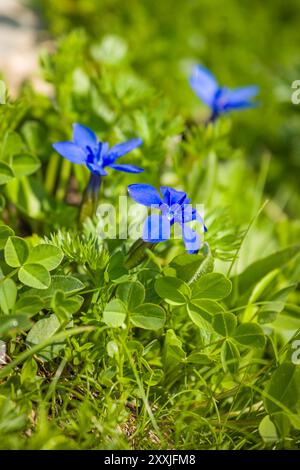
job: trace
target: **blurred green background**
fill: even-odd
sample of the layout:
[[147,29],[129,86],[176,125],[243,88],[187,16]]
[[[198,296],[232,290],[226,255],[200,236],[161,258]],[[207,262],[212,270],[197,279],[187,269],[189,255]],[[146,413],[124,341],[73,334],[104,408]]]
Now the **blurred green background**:
[[33,2],[53,37],[64,35],[74,28],[83,28],[96,45],[107,35],[117,35],[120,39],[120,57],[127,48],[126,59],[137,73],[148,80],[162,96],[167,96],[175,110],[187,119],[201,119],[207,111],[190,90],[187,80],[192,64],[199,62],[210,68],[222,84],[235,87],[254,83],[260,86],[260,109],[232,114],[233,127],[231,138],[233,145],[245,149],[249,162],[255,169],[259,168],[264,153],[272,156],[266,189],[269,194],[292,215],[299,214],[299,200],[298,191],[300,171],[300,147],[299,116],[300,106],[291,104],[292,82],[300,77],[300,58],[299,53],[300,31],[300,5],[298,0],[267,0],[263,2],[259,0],[225,0],[187,0],[183,2],[171,0],[129,0],[125,2],[114,0],[45,0]]

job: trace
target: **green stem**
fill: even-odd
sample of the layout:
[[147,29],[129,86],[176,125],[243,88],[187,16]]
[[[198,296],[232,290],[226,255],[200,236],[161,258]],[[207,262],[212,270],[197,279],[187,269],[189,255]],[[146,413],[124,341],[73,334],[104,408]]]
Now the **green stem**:
[[58,154],[52,154],[48,163],[45,178],[45,188],[48,193],[53,194],[55,186],[57,175],[59,162],[60,158]]
[[236,251],[236,252],[232,260],[227,273],[227,277],[230,277],[231,272],[238,257],[239,253],[246,238],[250,230],[262,212],[269,201],[267,199],[260,208],[257,213],[251,220],[247,228],[244,232],[240,245]]
[[84,192],[80,209],[79,218],[79,224],[82,225],[87,218],[91,218],[96,215],[96,212],[99,199],[99,192],[101,184],[101,176],[98,174],[94,174],[92,172],[87,186]]
[[217,157],[215,153],[216,152],[211,151],[209,154],[208,159],[208,170],[207,177],[206,198],[206,202],[207,206],[209,206],[214,192],[217,176]]
[[152,412],[152,410],[145,392],[142,381],[140,378],[132,356],[126,346],[125,342],[120,337],[120,342],[121,342],[126,355],[135,378],[141,397],[144,404],[145,409],[148,415],[153,427],[155,430],[159,438],[162,439],[161,433],[154,416]]
[[62,341],[75,335],[78,335],[82,333],[86,333],[95,331],[97,327],[89,326],[81,326],[83,327],[78,327],[66,330],[61,332],[54,335],[42,342],[35,345],[30,349],[23,352],[15,359],[11,362],[4,366],[0,371],[0,379],[2,379],[10,374],[11,371],[18,365],[23,362],[28,358],[32,356],[49,345],[57,343]]
[[130,248],[124,263],[124,265],[127,269],[131,269],[135,267],[141,263],[142,261],[146,259],[147,255],[147,249],[153,250],[156,244],[155,243],[147,242],[146,242],[141,239],[137,239]]
[[69,180],[71,171],[71,162],[65,159],[64,159],[62,163],[60,179],[58,188],[56,192],[56,198],[58,201],[62,201],[65,197],[66,193],[67,184]]

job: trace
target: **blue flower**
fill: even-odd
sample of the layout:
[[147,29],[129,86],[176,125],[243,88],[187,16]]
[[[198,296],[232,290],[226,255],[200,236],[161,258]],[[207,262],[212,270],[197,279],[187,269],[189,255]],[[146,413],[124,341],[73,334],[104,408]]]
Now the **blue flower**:
[[69,142],[60,142],[53,144],[53,148],[61,155],[65,158],[74,163],[81,164],[85,164],[92,173],[102,176],[108,175],[105,169],[107,166],[116,170],[131,173],[139,173],[144,171],[143,169],[133,165],[115,163],[119,158],[128,153],[142,144],[142,140],[138,138],[116,145],[109,149],[109,143],[99,142],[95,133],[90,129],[80,124],[73,124],[73,141]]
[[257,86],[250,86],[232,89],[220,86],[212,73],[204,67],[200,65],[194,67],[190,80],[190,85],[201,100],[211,108],[212,112],[211,121],[214,121],[220,114],[228,112],[232,110],[237,110],[252,107],[256,105],[251,99],[256,96],[259,90]]
[[189,227],[186,223],[196,220],[200,222],[203,226],[205,231],[207,230],[201,217],[196,210],[191,207],[190,200],[185,192],[176,190],[172,188],[164,186],[160,188],[162,195],[152,186],[147,184],[133,184],[128,187],[129,195],[138,203],[153,208],[159,209],[162,214],[151,214],[146,220],[143,229],[142,239],[146,242],[156,243],[170,239],[171,226],[175,223],[180,224],[182,231],[182,236],[186,249],[190,253],[197,253],[200,248],[201,243],[199,234]]

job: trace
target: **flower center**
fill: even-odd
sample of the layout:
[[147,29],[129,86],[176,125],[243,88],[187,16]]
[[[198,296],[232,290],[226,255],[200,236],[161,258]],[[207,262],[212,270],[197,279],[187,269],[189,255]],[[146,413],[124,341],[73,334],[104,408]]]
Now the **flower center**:
[[101,165],[102,161],[103,161],[102,150],[102,146],[103,146],[101,142],[99,142],[97,146],[93,148],[92,148],[89,146],[87,146],[88,155],[87,156],[87,161],[94,164]]
[[176,216],[177,215],[181,212],[182,208],[180,204],[174,204],[171,206],[166,205],[168,204],[162,204],[160,207],[161,210],[163,215],[166,216],[169,221],[172,222]]

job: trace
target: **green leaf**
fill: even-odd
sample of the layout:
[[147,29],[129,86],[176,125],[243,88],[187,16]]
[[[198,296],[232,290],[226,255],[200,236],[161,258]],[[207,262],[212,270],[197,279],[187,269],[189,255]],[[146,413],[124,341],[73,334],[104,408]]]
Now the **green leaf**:
[[26,144],[30,150],[30,151],[34,153],[43,146],[44,142],[47,137],[47,130],[44,125],[41,121],[31,120],[27,118],[22,125],[22,137],[24,137]]
[[114,65],[118,64],[123,60],[127,53],[128,48],[126,42],[121,37],[114,35],[106,35],[100,44],[93,45],[91,49],[91,53],[94,59],[104,64]]
[[72,294],[81,290],[84,288],[84,285],[79,279],[72,276],[56,275],[52,276],[51,284],[49,290],[42,293],[43,297],[48,296],[52,296],[56,290],[61,290],[66,293],[71,294]]
[[0,250],[2,250],[4,248],[8,238],[14,235],[14,232],[9,226],[5,225],[0,225]]
[[118,251],[112,256],[111,257],[107,268],[107,272],[109,276],[110,280],[114,281],[120,278],[124,275],[127,274],[127,271],[123,265],[124,261],[124,255],[120,252],[122,251]]
[[106,349],[109,357],[113,358],[114,356],[118,354],[119,350],[118,345],[117,343],[113,341],[109,341],[107,344]]
[[116,293],[117,297],[126,305],[128,310],[130,311],[134,310],[134,308],[143,303],[145,296],[145,290],[142,284],[137,281],[129,282],[123,283],[119,285]]
[[270,382],[266,389],[267,395],[264,400],[265,407],[268,413],[272,416],[281,413],[287,416],[293,425],[298,429],[300,429],[300,367],[289,362],[285,362],[278,367],[272,375]]
[[222,345],[221,350],[221,360],[223,368],[225,372],[229,372],[233,374],[237,372],[239,363],[240,354],[238,349],[236,345],[230,340],[226,340]]
[[269,323],[275,321],[278,314],[279,313],[284,309],[284,302],[276,301],[265,301],[264,305],[260,308],[257,314],[257,319],[260,324]]
[[263,293],[265,292],[269,285],[272,285],[273,280],[279,275],[280,271],[279,269],[276,269],[271,271],[266,275],[257,283],[256,284],[253,289],[249,299],[249,304],[255,303],[257,301],[261,298],[263,298]]
[[0,336],[4,335],[5,334],[13,332],[16,330],[27,330],[32,326],[32,322],[30,321],[26,315],[6,315],[0,317]]
[[82,69],[78,67],[74,70],[73,75],[73,89],[75,93],[81,95],[85,95],[89,92],[90,88],[90,80],[88,74],[85,73]]
[[123,303],[118,299],[112,299],[106,306],[103,313],[103,322],[109,326],[115,327],[119,327],[123,325],[126,319],[126,309]]
[[292,283],[277,291],[273,292],[271,296],[264,299],[264,303],[259,309],[257,314],[257,318],[259,323],[268,323],[272,322],[276,320],[277,314],[281,312],[285,307],[285,303],[289,294],[295,290],[297,286],[297,283]]
[[192,289],[192,299],[206,299],[219,300],[224,298],[228,296],[231,291],[231,284],[230,280],[226,278],[223,274],[219,273],[210,273],[203,276],[197,281],[193,284]]
[[211,323],[214,315],[220,313],[224,312],[224,309],[222,305],[221,305],[217,302],[213,300],[207,299],[200,300],[192,299],[191,303],[189,305],[190,308],[194,308],[196,307],[198,311],[202,311],[201,315],[202,315],[205,320]]
[[3,162],[0,162],[0,185],[8,183],[8,182],[14,178],[14,174],[12,170],[9,165]]
[[175,257],[171,262],[170,267],[175,269],[177,277],[188,283],[192,283],[196,281],[199,277],[212,271],[214,264],[213,259],[211,255],[204,256],[203,254],[182,254]]
[[194,324],[202,330],[206,332],[210,333],[214,332],[210,322],[205,319],[202,315],[202,311],[200,310],[195,306],[191,304],[190,303],[187,307],[187,311],[188,315]]
[[0,284],[0,307],[2,311],[6,314],[9,314],[10,310],[12,310],[15,304],[17,296],[17,288],[15,282],[11,279],[4,279]]
[[24,296],[29,296],[36,295],[45,301],[47,301],[52,298],[57,290],[61,290],[69,295],[76,293],[84,288],[84,284],[78,279],[72,276],[56,275],[51,276],[51,282],[50,287],[44,290],[40,290],[32,289],[28,290]]
[[164,378],[164,372],[160,369],[153,369],[155,370],[147,371],[143,379],[147,385],[152,386],[159,384]]
[[[6,200],[4,196],[1,193],[0,195],[0,211],[1,213],[4,209],[6,204]],[[1,250],[1,246],[0,248]]]
[[2,147],[2,154],[7,156],[5,157],[11,157],[15,154],[21,152],[24,146],[23,140],[22,139],[20,135],[16,132],[12,131],[8,131],[4,136]]
[[29,256],[26,263],[35,264],[39,264],[45,267],[49,271],[55,269],[61,262],[63,258],[63,254],[61,250],[57,247],[53,245],[49,244],[40,244],[33,247],[30,251]]
[[[47,200],[47,195],[42,183],[43,182],[36,178],[15,178],[6,185],[6,192],[9,199],[20,210],[28,216],[36,219],[43,220],[47,217],[45,212],[43,212],[43,203]],[[56,213],[57,217],[58,213]]]
[[20,154],[14,155],[12,162],[12,166],[14,173],[16,177],[20,177],[29,175],[35,172],[40,166],[40,162],[37,157],[33,155],[23,153],[25,154]]
[[23,384],[26,382],[30,383],[31,381],[32,383],[36,382],[36,376],[38,371],[38,367],[36,362],[33,358],[29,358],[24,363],[22,367],[21,374],[20,379],[21,377],[21,384]]
[[70,321],[73,313],[77,312],[80,308],[82,304],[84,299],[80,296],[76,295],[70,298],[66,297],[66,294],[62,291],[56,291],[51,303],[51,306],[57,316],[62,323],[66,321]]
[[163,327],[166,319],[165,311],[159,306],[154,304],[147,303],[139,306],[134,311],[130,313],[130,320],[133,325],[140,328],[152,330],[157,330]]
[[139,356],[143,356],[146,354],[142,344],[141,343],[141,342],[134,340],[130,340],[128,341],[127,342],[127,346],[129,350],[133,352],[138,354]]
[[[60,327],[60,323],[56,315],[52,314],[47,318],[42,319],[35,323],[29,332],[26,339],[27,346],[31,347],[41,343],[46,340],[52,336],[58,331]],[[59,355],[60,351],[65,347],[63,342],[58,343],[54,343],[50,345],[39,351],[38,355],[43,359],[47,361],[53,359]]]
[[288,247],[272,254],[253,263],[249,266],[240,274],[232,278],[232,282],[237,283],[239,292],[241,294],[245,292],[249,289],[269,272],[277,268],[280,268],[291,260],[294,256],[298,254],[300,250],[300,245],[296,245],[294,246]]
[[237,342],[245,346],[259,348],[263,348],[265,345],[265,337],[263,331],[260,326],[254,323],[244,323],[239,325],[234,332],[233,337]]
[[12,267],[19,267],[23,265],[26,261],[28,257],[29,253],[28,245],[27,245],[26,241],[19,237],[15,236],[11,236],[7,240],[4,251],[5,260],[8,265]]
[[215,315],[212,320],[212,325],[214,330],[219,334],[226,337],[230,336],[235,329],[237,325],[237,319],[236,317],[233,313],[227,312],[223,313],[220,313]]
[[[288,414],[283,412],[279,412],[271,416],[273,420],[280,437],[283,438],[288,437],[289,434],[291,429],[292,424],[290,419],[291,417],[293,422],[293,415]],[[297,421],[297,415],[296,417],[296,423]]]
[[274,292],[268,300],[272,301],[285,302],[287,298],[291,292],[294,292],[297,287],[297,282],[294,282]]
[[165,374],[165,382],[169,385],[179,379],[181,370],[186,357],[186,355],[182,347],[182,341],[178,338],[173,330],[169,329],[166,333],[165,338],[163,350],[163,366]]
[[272,444],[278,441],[279,437],[277,432],[276,427],[267,414],[261,421],[258,428],[260,436],[266,444]]
[[129,270],[134,268],[140,264],[140,263],[146,259],[150,251],[154,248],[155,244],[154,244],[150,242],[146,242],[141,239],[137,239],[133,244],[130,249],[123,262],[126,269]]
[[28,317],[32,316],[39,312],[43,307],[43,303],[39,296],[23,296],[21,297],[20,297],[15,305],[14,312],[17,314],[22,314],[27,316]]
[[37,264],[27,264],[21,267],[18,273],[19,280],[24,284],[31,287],[38,289],[46,289],[50,286],[51,279],[50,275],[46,268],[41,265]]
[[160,277],[155,282],[155,289],[158,295],[168,303],[171,305],[182,305],[187,302],[191,295],[189,286],[179,279],[172,277]]
[[202,352],[195,350],[186,358],[186,362],[189,364],[200,365],[211,365],[213,364],[213,360],[206,354]]

